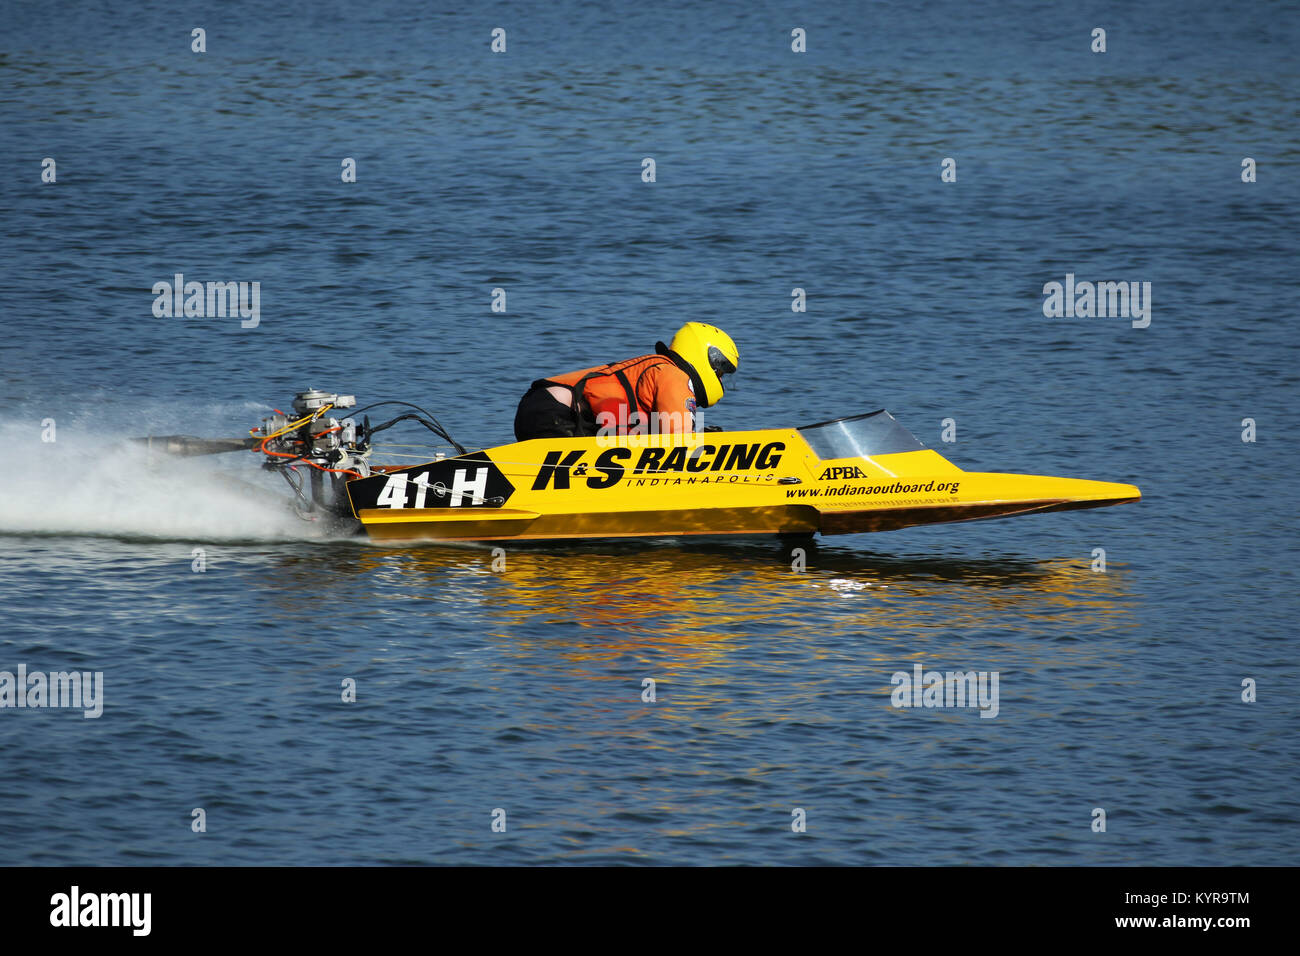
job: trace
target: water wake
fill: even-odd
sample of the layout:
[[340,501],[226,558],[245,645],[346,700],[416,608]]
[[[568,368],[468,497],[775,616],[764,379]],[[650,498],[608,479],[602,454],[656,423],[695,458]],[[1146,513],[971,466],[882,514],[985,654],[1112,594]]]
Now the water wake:
[[138,423],[133,430],[58,426],[52,437],[48,428],[37,428],[30,418],[0,426],[0,439],[15,463],[0,474],[0,534],[79,534],[211,540],[279,540],[323,537],[325,530],[295,514],[289,506],[290,489],[259,470],[255,457],[247,452],[183,459],[163,455],[126,440],[141,433]]

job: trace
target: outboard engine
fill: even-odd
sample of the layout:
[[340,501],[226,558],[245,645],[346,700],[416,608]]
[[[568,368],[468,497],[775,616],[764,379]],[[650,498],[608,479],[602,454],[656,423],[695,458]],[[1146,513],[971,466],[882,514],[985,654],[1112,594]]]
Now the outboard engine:
[[[409,410],[372,426],[367,415],[359,425],[354,419],[330,417],[329,412],[357,407],[355,396],[310,388],[295,395],[290,416],[276,409],[274,414],[263,419],[261,426],[249,430],[248,437],[207,439],[186,435],[146,436],[129,440],[151,451],[184,458],[245,450],[263,455],[263,468],[280,473],[294,490],[296,511],[307,520],[317,521],[323,516],[342,519],[342,523],[360,527],[352,514],[345,486],[350,479],[369,477],[373,471],[385,471],[397,466],[379,464],[371,468],[372,437],[405,421],[421,425],[463,456],[467,449],[454,439],[430,412],[413,403],[397,400],[382,400],[363,407],[360,412],[383,406],[399,406]],[[445,457],[439,451],[434,460]]]
[[339,419],[326,415],[331,411],[356,407],[354,395],[330,393],[310,388],[294,396],[292,418],[280,412],[263,420],[261,427],[250,432],[260,442],[257,449],[267,456],[262,467],[282,474],[293,489],[299,514],[312,521],[321,513],[344,514],[348,512],[344,485],[349,478],[366,477],[370,474],[368,436],[365,425],[359,426],[350,418]]

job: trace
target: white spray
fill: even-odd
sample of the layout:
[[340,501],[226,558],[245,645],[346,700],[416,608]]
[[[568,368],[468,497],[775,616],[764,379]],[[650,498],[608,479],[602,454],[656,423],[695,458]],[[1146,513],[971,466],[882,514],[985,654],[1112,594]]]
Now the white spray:
[[[236,437],[240,430],[215,420],[232,418],[212,407],[202,410],[208,432],[191,422],[179,425],[138,414],[112,416],[119,421],[93,424],[33,413],[30,408],[18,413],[7,413],[0,427],[0,443],[7,452],[8,463],[0,467],[0,533],[66,533],[204,540],[278,540],[320,537],[319,527],[296,516],[286,504],[293,492],[282,481],[260,471],[258,457],[250,451],[181,459],[155,453],[125,440],[138,435],[183,432],[208,437]],[[266,409],[256,406],[242,406],[237,410],[250,418],[246,427],[256,424]]]

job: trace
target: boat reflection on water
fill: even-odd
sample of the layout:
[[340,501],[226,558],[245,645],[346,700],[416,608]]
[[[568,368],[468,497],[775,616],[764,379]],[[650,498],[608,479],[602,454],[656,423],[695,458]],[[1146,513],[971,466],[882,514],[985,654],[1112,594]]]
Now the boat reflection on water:
[[[1127,572],[1114,566],[1106,573],[1092,573],[1086,560],[1035,560],[1017,556],[954,557],[886,555],[800,541],[793,544],[767,541],[663,541],[554,547],[355,544],[342,561],[283,561],[271,574],[276,590],[294,593],[298,574],[314,588],[359,589],[380,616],[386,603],[404,619],[406,636],[418,602],[427,602],[430,632],[457,623],[482,628],[498,645],[530,653],[547,648],[552,660],[580,662],[630,652],[668,649],[683,664],[717,661],[767,644],[797,641],[803,654],[842,653],[850,645],[868,660],[930,657],[976,640],[983,652],[1049,634],[1065,644],[1134,626]],[[804,550],[805,570],[795,570],[797,547]]]

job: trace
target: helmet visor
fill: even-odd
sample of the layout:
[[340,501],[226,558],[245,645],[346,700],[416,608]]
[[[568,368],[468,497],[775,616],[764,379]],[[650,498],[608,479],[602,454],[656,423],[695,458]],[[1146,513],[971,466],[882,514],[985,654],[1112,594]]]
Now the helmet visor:
[[710,346],[708,350],[708,358],[710,366],[721,382],[723,376],[735,373],[737,368],[723,354],[716,346]]

